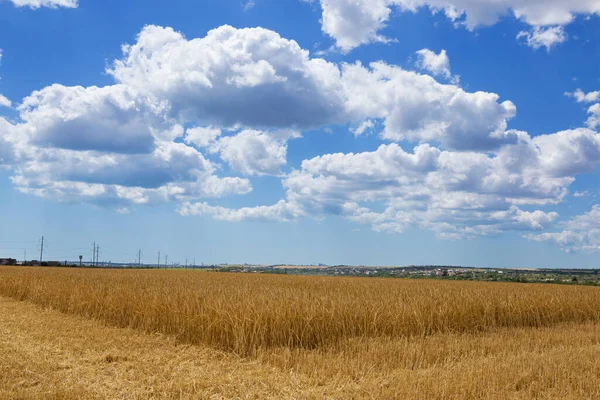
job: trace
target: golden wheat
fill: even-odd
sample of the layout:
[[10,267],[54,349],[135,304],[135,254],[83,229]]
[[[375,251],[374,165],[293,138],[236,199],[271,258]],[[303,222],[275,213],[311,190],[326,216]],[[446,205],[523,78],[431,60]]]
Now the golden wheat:
[[2,268],[0,272],[0,294],[63,311],[106,321],[114,325],[173,335],[181,341],[193,344],[202,343],[244,355],[251,355],[260,349],[281,347],[307,349],[322,349],[334,346],[348,339],[422,337],[440,333],[461,333],[484,332],[503,327],[544,327],[566,322],[600,321],[600,288],[578,286],[522,285],[493,283],[424,281],[381,279],[329,278],[263,275],[249,275],[176,271],[96,270],[25,268]]
[[[178,271],[89,270],[29,268],[0,268],[0,294],[43,306],[46,310],[0,298],[0,398],[280,398],[311,399],[336,398],[461,399],[600,398],[600,289],[596,287],[375,279],[247,275]],[[134,330],[109,328],[102,323]],[[145,335],[142,331],[167,335]]]

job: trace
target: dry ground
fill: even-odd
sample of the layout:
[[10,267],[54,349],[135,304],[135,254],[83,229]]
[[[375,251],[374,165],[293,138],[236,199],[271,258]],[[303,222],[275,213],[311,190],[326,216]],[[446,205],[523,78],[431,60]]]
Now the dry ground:
[[[0,269],[0,289],[27,302],[0,297],[0,399],[106,398],[307,399],[600,399],[600,322],[597,317],[598,288],[519,285],[446,284],[355,279],[331,280],[210,274],[126,272],[80,271],[45,269]],[[272,341],[243,358],[223,349],[218,342],[189,344],[190,336],[168,331],[182,323],[190,333],[190,316],[211,310],[235,310],[241,292],[245,299],[260,299],[259,293],[285,300],[281,318],[293,318],[289,312],[302,310],[313,325],[327,308],[314,308],[335,299],[338,322],[325,320],[337,340],[311,348],[301,347],[301,341],[283,347]],[[389,299],[376,297],[377,287],[409,294],[417,310],[425,307],[429,314],[407,314],[393,323],[426,323],[426,329],[414,328],[416,334],[385,335],[386,320],[373,314],[371,321],[360,320],[367,334],[371,325],[382,328],[371,336],[352,336],[343,321],[370,315],[357,308]],[[274,311],[244,306],[245,319],[226,320],[236,324],[238,335],[250,335],[258,325],[248,325],[248,320],[269,321]],[[477,303],[489,301],[479,314],[457,314],[457,310],[439,302],[425,302],[436,297],[462,300],[471,313]],[[216,288],[228,288],[229,302],[219,304]],[[447,322],[448,329],[430,329],[438,323],[423,319],[428,315]],[[336,287],[344,287],[349,307],[343,307],[341,293],[330,293]],[[148,321],[167,317],[169,324],[139,324],[140,318]],[[188,297],[194,293],[202,294],[203,301],[192,307]],[[446,314],[461,320],[468,329],[457,329]],[[275,325],[265,335],[280,334],[286,325]],[[486,324],[478,326],[472,318],[483,318]],[[127,321],[138,329],[126,328],[120,321]],[[305,329],[307,325],[289,325],[290,329]],[[235,287],[239,294],[229,293]],[[351,291],[357,284],[361,290]]]

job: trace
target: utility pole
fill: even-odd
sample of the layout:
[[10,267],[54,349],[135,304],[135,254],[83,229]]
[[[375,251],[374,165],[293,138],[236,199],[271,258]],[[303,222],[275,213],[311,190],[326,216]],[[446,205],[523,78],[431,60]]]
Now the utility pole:
[[165,255],[165,267],[169,268],[168,267],[168,255]]
[[138,252],[138,267],[141,267],[141,249],[139,249]]
[[96,266],[99,266],[99,253],[100,247],[101,246],[97,245],[96,250]]
[[95,266],[96,256],[96,244],[94,241],[93,246],[93,251],[92,266]]
[[27,261],[27,251],[28,250],[24,249],[24,254],[23,265],[25,265]]
[[158,253],[157,264],[157,268],[160,268],[160,250]]
[[43,260],[44,241],[44,237],[43,235],[41,241],[40,258],[40,266]]

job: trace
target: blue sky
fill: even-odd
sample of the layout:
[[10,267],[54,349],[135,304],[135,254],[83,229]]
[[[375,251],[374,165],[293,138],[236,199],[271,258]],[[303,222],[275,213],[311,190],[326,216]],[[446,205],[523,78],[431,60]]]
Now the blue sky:
[[144,262],[154,262],[158,250],[172,261],[275,263],[312,263],[388,265],[443,264],[504,267],[595,267],[600,245],[600,215],[598,174],[600,159],[599,0],[511,0],[471,2],[466,0],[231,0],[177,1],[0,0],[0,214],[5,227],[0,234],[0,256],[33,257],[40,236],[47,237],[47,259],[91,258],[92,242],[100,243],[102,260],[133,261],[141,248]]

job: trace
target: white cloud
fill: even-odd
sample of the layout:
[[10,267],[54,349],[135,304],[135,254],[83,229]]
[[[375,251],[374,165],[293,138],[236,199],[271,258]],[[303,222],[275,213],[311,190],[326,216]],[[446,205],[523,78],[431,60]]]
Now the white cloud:
[[[109,71],[117,83],[102,88],[53,85],[30,94],[17,107],[21,120],[12,123],[0,117],[0,163],[13,169],[12,181],[19,191],[66,201],[87,201],[105,204],[113,210],[143,204],[172,201],[182,204],[178,211],[183,215],[209,215],[222,220],[290,221],[305,216],[320,218],[335,214],[371,226],[374,230],[398,232],[409,226],[418,226],[449,238],[499,234],[506,230],[537,231],[549,228],[559,215],[539,208],[562,202],[576,174],[593,171],[600,162],[600,138],[591,130],[579,129],[531,138],[527,133],[507,129],[509,120],[515,116],[517,108],[494,93],[466,91],[455,84],[440,84],[433,77],[379,62],[364,66],[358,63],[337,65],[311,56],[296,43],[265,29],[236,29],[226,26],[210,31],[205,38],[188,40],[170,28],[145,27],[133,45],[124,47],[124,58],[115,62]],[[350,127],[356,135],[381,127],[380,137],[388,142],[373,152],[326,154],[303,161],[301,168],[283,176],[282,168],[287,165],[287,143],[305,129],[339,124]],[[231,209],[211,204],[212,198],[249,193],[253,188],[248,178],[218,176],[219,166],[205,157],[204,151],[219,157],[234,170],[246,176],[282,175],[286,197],[274,205]],[[413,152],[389,141],[414,145]]]
[[565,94],[566,96],[575,98],[579,103],[592,103],[597,102],[600,98],[600,91],[595,91],[587,93],[583,92],[582,90],[578,88],[573,92],[566,92]]
[[218,197],[247,193],[252,190],[249,180],[237,178],[218,178],[215,174],[215,167],[196,150],[183,144],[164,141],[160,141],[154,151],[149,154],[124,154],[88,151],[80,151],[52,148],[48,149],[36,148],[27,153],[20,152],[18,159],[18,166],[12,180],[18,190],[43,197],[49,197],[67,201],[87,201],[106,204],[123,203],[143,204],[147,203]]
[[241,126],[258,130],[285,128],[302,129],[349,123],[359,126],[366,120],[384,120],[383,138],[390,140],[437,141],[454,148],[492,148],[515,138],[503,138],[507,122],[517,111],[511,102],[498,103],[499,95],[484,92],[468,93],[454,85],[442,85],[432,78],[380,62],[371,64],[369,68],[356,64],[338,66],[318,58],[313,58],[295,42],[284,39],[274,32],[263,29],[236,29],[226,26],[210,31],[205,38],[188,40],[172,29],[149,26],[143,29],[134,45],[124,47],[124,59],[116,61],[109,71],[118,81],[152,103],[165,108],[169,117],[217,127],[233,128]]
[[[19,106],[21,121],[15,124],[6,123],[0,136],[8,144],[2,155],[4,164],[13,163],[15,170],[13,182],[19,190],[41,196],[104,202],[143,203],[162,201],[196,201],[204,198],[247,193],[253,188],[247,179],[216,177],[217,169],[196,148],[216,153],[236,171],[246,175],[281,175],[281,168],[286,165],[287,141],[299,135],[295,128],[319,127],[337,123],[356,126],[355,135],[382,124],[381,137],[387,140],[409,140],[416,143],[438,142],[442,148],[421,149],[425,153],[440,153],[452,164],[452,151],[496,150],[520,139],[517,133],[505,132],[508,119],[515,115],[515,106],[507,101],[499,104],[496,93],[469,93],[454,85],[440,84],[431,77],[381,63],[371,64],[368,68],[358,64],[340,66],[312,57],[295,43],[264,29],[236,29],[225,26],[209,32],[205,38],[189,40],[170,29],[150,26],[142,30],[135,45],[124,46],[124,59],[116,61],[110,71],[118,84],[100,88],[53,85],[32,93]],[[562,182],[543,181],[546,185],[521,182],[519,187],[531,196],[556,198]],[[437,179],[448,184],[457,177],[440,174]],[[222,129],[237,131],[233,136],[221,136]],[[481,161],[476,153],[469,153],[473,164]],[[292,174],[285,182],[291,185],[295,179]],[[184,132],[183,126],[197,126]],[[451,167],[444,173],[453,174]]]
[[510,13],[533,28],[530,34],[533,43],[548,46],[550,42],[558,43],[564,33],[556,29],[572,22],[576,14],[600,14],[600,0],[482,0],[478,1],[468,0],[320,0],[322,11],[322,30],[335,40],[338,48],[346,52],[363,44],[375,42],[384,42],[389,40],[380,32],[385,28],[393,9],[414,12],[423,7],[429,8],[432,12],[443,11],[447,18],[465,26],[471,30],[483,25],[493,25],[503,16]]
[[573,193],[574,198],[575,197],[579,197],[577,198],[585,197],[589,195],[589,192],[587,191],[577,191]]
[[185,216],[212,215],[215,219],[233,222],[248,221],[273,222],[294,220],[303,215],[303,212],[295,205],[281,201],[276,204],[271,206],[248,207],[237,209],[231,209],[219,206],[211,206],[206,203],[197,203],[193,204],[187,203],[183,203],[178,210],[179,214]]
[[189,144],[193,144],[199,147],[208,147],[216,143],[216,139],[222,134],[221,129],[211,126],[207,127],[199,127],[191,128],[186,131],[185,142]]
[[241,125],[254,128],[287,128],[291,127],[304,128],[316,127],[342,120],[344,115],[344,95],[338,67],[322,59],[313,58],[294,41],[281,38],[277,33],[262,28],[240,29],[225,26],[212,30],[203,38],[188,40],[170,28],[147,26],[140,33],[134,45],[124,47],[124,59],[116,61],[108,72],[118,81],[159,102],[168,102],[170,116],[190,120],[198,120],[200,124],[227,127]]
[[451,79],[450,61],[447,55],[446,50],[442,49],[440,53],[438,54],[428,49],[423,49],[416,52],[418,59],[416,63],[418,67],[431,73],[435,76],[441,76],[447,79]]
[[366,68],[359,64],[345,64],[342,69],[342,80],[347,92],[346,110],[348,115],[357,120],[378,119],[383,121],[382,138],[394,141],[409,140],[415,142],[435,141],[448,148],[463,150],[490,150],[508,142],[516,142],[516,137],[505,134],[508,121],[516,115],[516,108],[512,102],[506,101],[500,103],[498,94],[484,92],[468,93],[456,85],[440,84],[428,75],[422,75],[377,61]]
[[322,11],[322,27],[323,31],[335,39],[337,47],[343,51],[347,52],[363,44],[374,42],[387,42],[390,40],[378,33],[389,18],[391,11],[389,6],[390,2],[386,0],[320,0]]
[[14,126],[4,118],[0,116],[0,168],[8,165],[12,165],[15,160],[14,145],[12,141],[14,136]]
[[584,251],[589,252],[596,252],[600,251],[600,205],[594,205],[590,211],[581,215],[576,216],[563,224],[564,230],[556,232],[548,232],[535,235],[531,234],[526,236],[530,239],[542,242],[547,241],[558,244],[564,250],[568,252]]
[[600,161],[600,135],[588,129],[576,129],[556,133],[551,135],[541,135],[532,139],[532,145],[538,149],[540,167],[553,176],[569,176],[588,172],[592,172]]
[[599,125],[600,127],[600,102],[589,107],[588,112],[589,116],[586,122],[586,125],[591,129],[596,129]]
[[563,43],[568,39],[563,26],[555,26],[553,27],[534,27],[530,32],[522,31],[517,35],[517,39],[525,39],[528,46],[536,50],[544,46],[548,52],[555,46],[558,44]]
[[366,132],[371,131],[375,128],[375,124],[372,120],[368,119],[363,121],[355,128],[351,131],[355,134],[354,135],[358,137]]
[[35,9],[42,7],[56,8],[61,7],[70,8],[74,8],[78,7],[78,0],[11,0],[14,5],[18,7],[29,7]]
[[[338,215],[358,223],[370,225],[376,231],[401,232],[408,227],[416,226],[436,232],[440,237],[453,239],[483,235],[496,235],[506,231],[542,231],[553,226],[558,217],[557,213],[537,209],[529,210],[521,208],[557,204],[564,200],[576,174],[592,171],[600,164],[600,135],[584,128],[531,138],[525,132],[512,132],[518,142],[504,144],[491,154],[442,150],[427,144],[419,145],[410,153],[396,144],[382,145],[374,152],[323,155],[304,161],[301,169],[289,174],[283,181],[288,195],[279,204],[293,207],[299,217],[305,215],[322,218],[332,215]],[[259,210],[255,208],[247,208],[242,212],[209,207],[203,203],[187,214],[211,214],[227,220],[239,220]],[[288,220],[293,218],[279,218],[277,213],[269,213],[272,219]]]
[[32,93],[18,107],[21,121],[15,124],[0,118],[0,163],[14,168],[13,182],[18,190],[43,197],[50,197],[65,201],[86,201],[110,205],[142,204],[156,202],[193,200],[249,193],[253,188],[248,180],[235,177],[220,178],[216,176],[216,167],[194,148],[175,141],[185,135],[182,126],[167,115],[167,107],[141,95],[129,86],[119,84],[105,87],[69,87],[53,85]]
[[[587,93],[578,88],[573,92],[565,92],[566,96],[574,98],[578,103],[592,103],[596,102],[600,100],[600,91],[595,91]],[[587,110],[589,116],[586,122],[587,127],[591,129],[596,129],[600,124],[600,103],[597,103],[590,106]]]
[[[377,151],[355,154],[334,154],[317,157],[303,162],[302,170],[291,175],[284,181],[293,198],[307,194],[307,202],[311,202],[320,193],[324,193],[323,200],[343,196],[345,201],[399,201],[404,198],[418,200],[422,206],[434,195],[439,197],[436,201],[447,201],[449,193],[484,195],[486,200],[494,200],[494,204],[545,204],[560,202],[566,193],[566,187],[573,181],[566,175],[559,176],[548,170],[544,160],[547,154],[526,136],[520,143],[505,146],[493,157],[480,153],[443,151],[426,144],[417,146],[411,154],[394,144],[381,146]],[[484,198],[477,197],[477,201],[472,197],[469,202],[478,202]],[[589,162],[590,166],[598,161],[593,157]],[[332,190],[336,196],[330,196]]]
[[123,153],[151,153],[154,147],[156,136],[161,136],[160,131],[170,126],[153,108],[132,89],[124,85],[117,85],[100,88],[96,87],[67,87],[56,84],[33,93],[24,99],[19,107],[21,119],[26,123],[23,127],[23,134],[28,136],[31,143],[41,147],[52,147],[76,150],[86,150],[107,151]]
[[232,169],[246,175],[281,175],[281,167],[287,163],[287,145],[285,141],[277,138],[265,132],[253,130],[244,130],[235,135],[221,138],[216,144],[212,146],[212,150],[220,153],[221,158],[229,164]]
[[4,96],[0,94],[0,107],[11,107],[12,103],[9,99]]

